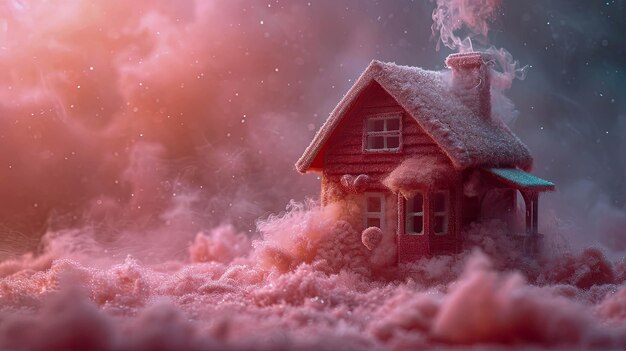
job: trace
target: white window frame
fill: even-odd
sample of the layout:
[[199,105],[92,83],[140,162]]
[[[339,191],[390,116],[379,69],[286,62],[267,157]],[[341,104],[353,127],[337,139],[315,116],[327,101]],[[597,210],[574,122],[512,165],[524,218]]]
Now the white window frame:
[[[368,228],[368,219],[372,218],[379,219],[380,223],[380,229],[384,229],[385,221],[385,194],[378,192],[365,192],[364,195],[365,204],[364,202],[364,228]],[[380,212],[368,212],[368,198],[379,198],[381,206],[380,208]]]
[[[368,153],[377,152],[400,152],[402,145],[402,113],[393,112],[391,113],[385,113],[368,116],[365,120],[363,138],[363,151]],[[383,148],[370,148],[369,143],[370,137],[383,137]],[[370,125],[370,121],[375,121],[378,120],[384,120],[383,131],[371,131],[368,129]],[[388,120],[398,120],[398,130],[388,130]],[[398,146],[393,148],[387,147],[388,139],[398,137]]]
[[[414,196],[409,197],[405,199],[405,230],[406,234],[411,235],[425,235],[426,218],[425,214],[426,204],[426,200],[425,193],[421,191],[417,191]],[[411,210],[412,204],[414,197],[419,194],[422,198],[422,211],[417,212]],[[422,225],[421,232],[410,231],[409,228],[413,228],[413,221],[414,217],[422,217]]]
[[[437,190],[432,192],[432,199],[431,203],[432,213],[432,226],[431,224],[432,229],[432,233],[436,235],[447,235],[449,232],[450,203],[450,190]],[[444,193],[444,211],[434,211],[434,200],[437,193]],[[439,233],[435,232],[435,217],[444,217],[444,231]]]

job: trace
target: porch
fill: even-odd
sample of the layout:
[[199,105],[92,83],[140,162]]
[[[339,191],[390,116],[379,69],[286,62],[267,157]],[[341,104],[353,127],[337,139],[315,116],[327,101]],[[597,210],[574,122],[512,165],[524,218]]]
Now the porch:
[[510,168],[483,168],[482,170],[487,176],[501,187],[516,189],[521,193],[525,206],[525,231],[521,233],[515,233],[515,237],[519,242],[524,253],[530,255],[534,255],[538,253],[543,235],[538,231],[539,199],[539,194],[543,192],[555,190],[555,184],[551,182],[538,177],[518,169]]

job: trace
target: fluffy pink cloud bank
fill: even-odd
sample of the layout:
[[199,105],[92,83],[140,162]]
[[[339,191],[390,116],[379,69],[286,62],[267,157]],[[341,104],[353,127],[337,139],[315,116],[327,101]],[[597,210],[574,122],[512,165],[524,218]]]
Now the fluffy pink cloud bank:
[[397,267],[381,265],[375,260],[376,254],[363,246],[357,233],[347,223],[334,220],[333,206],[323,210],[311,205],[291,207],[290,212],[259,224],[263,237],[254,241],[227,225],[197,235],[185,261],[172,260],[156,264],[146,264],[130,256],[117,263],[100,261],[92,254],[62,252],[59,247],[47,246],[39,257],[28,256],[0,263],[0,347],[7,349],[60,350],[77,349],[127,350],[132,349],[255,349],[297,349],[392,350],[487,346],[493,348],[603,348],[620,349],[626,347],[626,261],[609,261],[599,249],[589,249],[575,254],[546,250],[537,262],[512,252],[501,223],[491,222],[475,227],[467,233],[471,250],[457,256],[440,256]]

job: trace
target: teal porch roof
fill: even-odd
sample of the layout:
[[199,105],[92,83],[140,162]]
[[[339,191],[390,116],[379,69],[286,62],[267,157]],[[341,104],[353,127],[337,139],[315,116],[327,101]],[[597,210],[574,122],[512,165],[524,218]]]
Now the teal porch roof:
[[540,178],[531,174],[518,169],[510,168],[483,168],[488,174],[492,175],[500,181],[512,187],[520,190],[543,191],[553,191],[555,188],[555,184],[549,181]]

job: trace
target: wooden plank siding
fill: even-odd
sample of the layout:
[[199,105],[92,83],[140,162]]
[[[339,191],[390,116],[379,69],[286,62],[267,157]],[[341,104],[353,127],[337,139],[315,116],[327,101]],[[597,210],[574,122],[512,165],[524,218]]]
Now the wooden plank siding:
[[[348,174],[354,176],[364,174],[369,176],[370,180],[366,191],[387,193],[389,204],[397,214],[392,225],[386,225],[388,231],[393,229],[398,245],[398,260],[403,263],[424,255],[447,252],[457,252],[459,248],[458,233],[460,222],[462,185],[460,181],[450,188],[450,204],[449,233],[445,235],[424,235],[420,238],[405,234],[404,212],[406,207],[403,195],[393,194],[382,184],[384,178],[407,158],[420,155],[440,158],[449,163],[449,159],[434,141],[410,115],[381,87],[377,83],[373,83],[361,95],[351,107],[328,140],[323,156],[324,162],[322,176],[323,200],[332,197],[330,193],[323,195],[335,186],[340,186],[342,176]],[[365,122],[367,118],[379,114],[396,112],[402,115],[401,126],[401,139],[399,152],[364,152],[364,142]],[[425,227],[430,219],[425,219]],[[425,204],[427,212],[430,206]]]
[[[327,150],[324,156],[324,174],[328,176],[348,174],[366,174],[370,176],[390,172],[398,166],[407,156],[420,155],[439,155],[447,158],[433,140],[409,114],[404,111],[386,91],[375,82],[363,92],[354,105],[347,113],[329,140]],[[364,123],[367,117],[390,112],[397,112],[402,114],[401,143],[400,152],[364,152]]]

